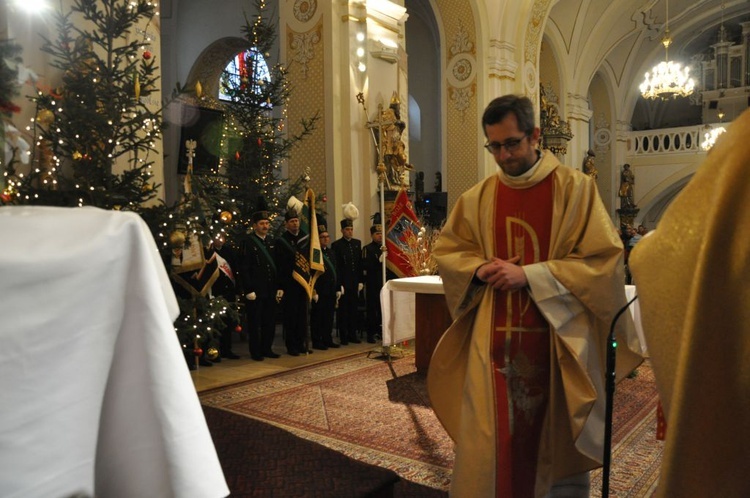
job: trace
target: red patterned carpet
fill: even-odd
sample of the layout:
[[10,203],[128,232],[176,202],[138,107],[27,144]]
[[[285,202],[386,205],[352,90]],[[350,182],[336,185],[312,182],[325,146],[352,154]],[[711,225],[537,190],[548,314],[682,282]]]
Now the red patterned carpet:
[[[452,443],[429,406],[424,376],[416,373],[413,356],[407,352],[405,357],[396,359],[391,363],[361,354],[201,393],[201,404],[257,419],[284,429],[304,439],[319,443],[356,460],[394,471],[404,480],[438,490],[448,490],[453,460]],[[616,393],[613,436],[613,460],[610,496],[637,498],[651,496],[655,488],[662,447],[655,439],[655,421],[656,391],[651,369],[645,365],[638,369],[639,376],[619,383]],[[601,477],[599,472],[592,474],[592,496],[600,497]]]

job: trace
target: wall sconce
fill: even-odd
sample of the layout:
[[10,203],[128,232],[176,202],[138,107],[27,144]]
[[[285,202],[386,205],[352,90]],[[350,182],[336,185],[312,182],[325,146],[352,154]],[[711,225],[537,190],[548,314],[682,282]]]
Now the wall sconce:
[[395,63],[399,61],[398,46],[389,40],[378,40],[372,42],[370,53],[372,56],[390,63]]

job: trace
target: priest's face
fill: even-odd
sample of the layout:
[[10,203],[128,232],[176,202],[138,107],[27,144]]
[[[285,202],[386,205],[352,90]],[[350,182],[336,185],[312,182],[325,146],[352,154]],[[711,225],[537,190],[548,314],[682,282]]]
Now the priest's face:
[[485,126],[485,132],[487,139],[486,147],[493,155],[495,160],[501,169],[509,176],[518,176],[529,170],[538,159],[537,148],[540,132],[539,128],[534,128],[530,135],[519,129],[517,119],[514,113],[509,113],[503,120],[495,124]]

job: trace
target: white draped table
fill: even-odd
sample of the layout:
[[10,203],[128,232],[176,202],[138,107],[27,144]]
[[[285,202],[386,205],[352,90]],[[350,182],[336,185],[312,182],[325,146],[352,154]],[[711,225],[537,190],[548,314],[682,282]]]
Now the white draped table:
[[[381,302],[383,321],[383,346],[389,346],[415,339],[418,369],[426,369],[429,364],[429,357],[441,335],[451,323],[445,302],[442,281],[439,276],[421,276],[388,280],[381,291]],[[640,341],[642,352],[646,356],[646,345],[640,318],[640,309],[637,299],[629,308],[635,324],[635,328]],[[625,290],[628,301],[637,293],[634,285],[626,285]]]
[[0,231],[4,238],[0,252],[0,441],[0,495],[6,498],[63,497],[79,494],[104,497],[184,497],[207,498],[227,496],[229,491],[172,322],[178,315],[177,302],[152,237],[145,223],[136,214],[87,208],[0,207]]

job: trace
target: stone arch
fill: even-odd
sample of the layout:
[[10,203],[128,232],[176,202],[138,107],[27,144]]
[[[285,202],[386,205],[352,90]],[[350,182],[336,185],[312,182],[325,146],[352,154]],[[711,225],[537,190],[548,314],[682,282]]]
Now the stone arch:
[[192,89],[198,81],[201,83],[204,94],[218,100],[220,77],[226,66],[237,53],[251,48],[249,42],[243,38],[233,37],[226,37],[213,42],[207,47],[203,51],[196,59],[191,68],[186,83],[187,88]]
[[692,164],[683,168],[666,178],[661,182],[651,188],[639,201],[640,211],[636,221],[651,228],[655,227],[666,209],[674,199],[683,189],[694,175],[699,164]]

